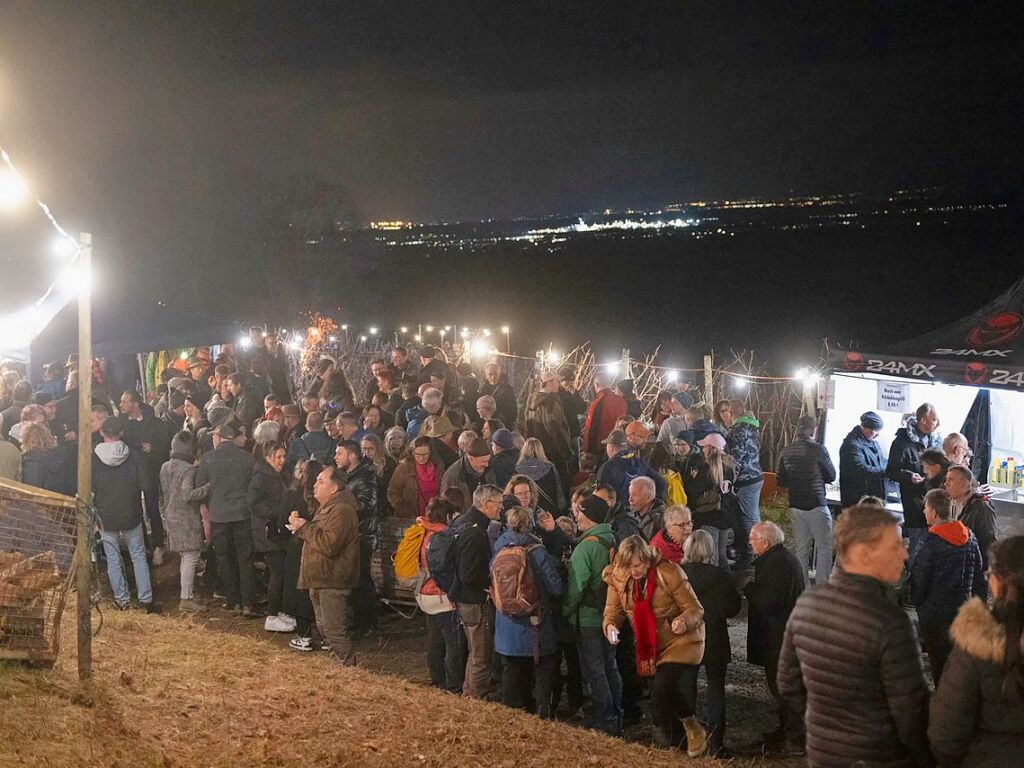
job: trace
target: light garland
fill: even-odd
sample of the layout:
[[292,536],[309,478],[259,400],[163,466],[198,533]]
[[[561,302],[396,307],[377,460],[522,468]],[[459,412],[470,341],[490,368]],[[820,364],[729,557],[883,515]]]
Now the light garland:
[[28,186],[6,150],[0,145],[0,158],[6,167],[10,181],[6,187],[18,196],[29,196],[45,216],[59,237],[56,249],[59,256],[70,257],[59,273],[40,298],[24,310],[12,312],[0,317],[0,346],[19,347],[28,345],[48,323],[41,306],[58,290],[62,293],[72,294],[89,286],[92,276],[81,274],[74,268],[82,250],[80,244],[59,223],[48,205],[37,196],[29,192]]

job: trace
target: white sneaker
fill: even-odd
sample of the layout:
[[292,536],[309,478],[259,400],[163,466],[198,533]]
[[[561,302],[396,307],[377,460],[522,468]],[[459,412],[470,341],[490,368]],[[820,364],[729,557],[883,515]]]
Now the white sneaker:
[[289,645],[294,650],[305,652],[310,652],[314,650],[311,637],[295,637],[290,640]]
[[152,559],[152,563],[154,567],[158,567],[162,565],[164,561],[164,553],[162,547],[156,547],[153,551]]
[[276,632],[293,632],[295,628],[294,622],[290,624],[284,621],[278,616],[268,616],[265,621],[264,629],[267,631]]
[[282,622],[290,628],[286,631],[293,632],[296,628],[297,624],[296,619],[291,616],[287,614],[282,612],[277,615],[277,618]]

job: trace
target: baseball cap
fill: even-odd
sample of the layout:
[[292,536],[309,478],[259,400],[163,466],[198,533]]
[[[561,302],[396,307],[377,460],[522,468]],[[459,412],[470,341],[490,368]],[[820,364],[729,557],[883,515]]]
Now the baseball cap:
[[633,421],[628,424],[625,429],[625,433],[627,437],[636,437],[645,440],[650,436],[651,432],[640,421]]
[[220,425],[222,426],[217,427],[214,434],[218,437],[224,440],[234,440],[237,436],[235,429],[231,426],[227,424]]
[[622,430],[613,430],[608,435],[606,439],[602,441],[603,444],[618,447],[626,447],[628,444],[626,437],[626,433]]

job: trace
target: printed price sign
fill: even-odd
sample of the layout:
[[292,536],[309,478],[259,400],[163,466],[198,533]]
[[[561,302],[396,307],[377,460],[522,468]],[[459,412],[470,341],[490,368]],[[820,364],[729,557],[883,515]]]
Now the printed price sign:
[[909,403],[909,383],[877,381],[877,410],[890,412],[903,413],[907,411]]

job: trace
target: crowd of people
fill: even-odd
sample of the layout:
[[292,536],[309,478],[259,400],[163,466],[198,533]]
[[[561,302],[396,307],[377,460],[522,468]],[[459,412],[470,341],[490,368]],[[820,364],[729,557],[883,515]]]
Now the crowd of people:
[[[371,361],[366,390],[357,395],[337,361],[322,358],[309,385],[297,392],[282,345],[269,333],[248,349],[194,350],[184,371],[169,369],[152,398],[115,386],[95,364],[91,436],[77,435],[77,360],[49,366],[38,388],[9,365],[0,388],[0,476],[73,495],[76,441],[92,439],[94,505],[115,608],[139,607],[156,612],[150,569],[176,552],[180,574],[180,612],[203,612],[218,604],[244,618],[261,618],[268,632],[289,633],[296,652],[326,651],[343,664],[357,664],[354,639],[377,632],[378,601],[371,565],[382,544],[381,521],[390,516],[409,523],[392,556],[396,578],[411,589],[426,621],[424,651],[432,685],[470,697],[491,698],[544,717],[582,718],[584,726],[615,735],[644,716],[640,703],[647,694],[657,743],[726,758],[726,691],[732,652],[728,620],[747,608],[747,662],[763,667],[779,720],[762,745],[774,754],[807,754],[812,765],[1008,765],[1024,733],[1024,536],[997,540],[994,511],[972,471],[968,441],[956,432],[940,437],[937,409],[925,403],[899,429],[887,457],[878,445],[882,417],[867,411],[841,445],[838,471],[817,436],[817,419],[803,416],[777,467],[778,484],[788,490],[795,547],[787,548],[782,527],[761,517],[762,470],[759,421],[739,399],[705,404],[682,378],[644,413],[631,385],[598,369],[591,392],[578,391],[573,368],[541,370],[523,403],[494,359],[477,371],[429,345]],[[842,512],[830,511],[825,490],[839,478]],[[700,667],[707,675],[702,719],[697,694]],[[930,694],[921,652],[923,645],[938,692]],[[213,598],[202,598],[196,585],[200,572]],[[898,489],[902,514],[886,509]]]

